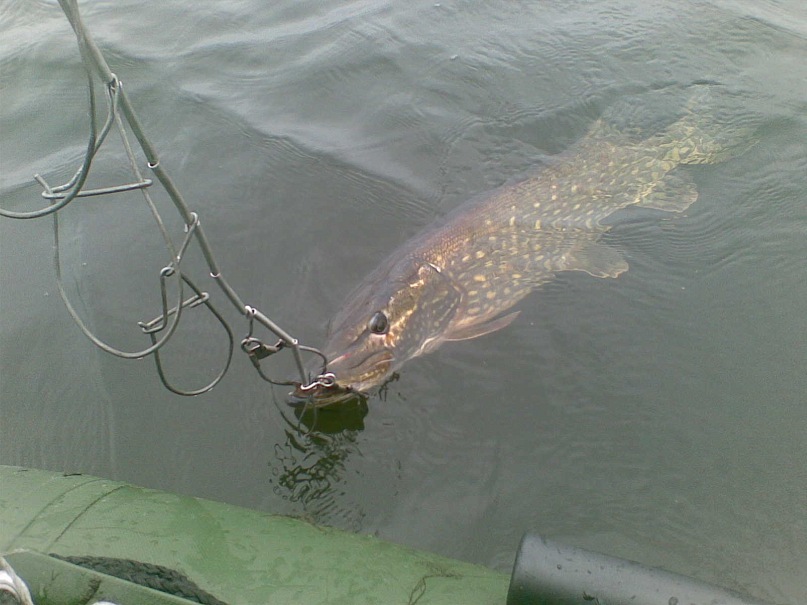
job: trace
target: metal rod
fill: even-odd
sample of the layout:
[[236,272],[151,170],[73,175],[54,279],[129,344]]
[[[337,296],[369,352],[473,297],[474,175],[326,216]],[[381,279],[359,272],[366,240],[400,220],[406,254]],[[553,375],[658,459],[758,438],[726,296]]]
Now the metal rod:
[[286,332],[261,312],[256,309],[252,309],[255,319],[274,333],[290,346],[292,347],[295,360],[301,379],[301,384],[307,384],[308,379],[305,373],[304,367],[299,349],[298,341]]
[[[148,178],[141,182],[95,189],[90,189],[80,190],[73,197],[86,197],[102,195],[122,192],[140,189],[151,186],[153,181]],[[58,188],[52,188],[53,194],[43,190],[41,196],[46,199],[64,199],[67,195],[56,192]]]
[[[59,292],[71,316],[85,335],[102,350],[123,358],[139,358],[151,354],[155,355],[160,376],[168,389],[181,394],[197,394],[208,390],[220,380],[228,368],[232,350],[223,371],[208,387],[193,391],[183,391],[169,386],[163,374],[158,351],[176,331],[183,307],[204,304],[224,326],[232,347],[233,337],[228,325],[210,304],[206,294],[196,288],[181,271],[180,264],[191,241],[195,239],[208,266],[211,278],[215,280],[225,296],[250,322],[250,337],[254,318],[292,349],[302,387],[308,382],[302,360],[301,350],[317,354],[323,359],[322,373],[326,372],[327,360],[318,349],[299,345],[297,340],[260,311],[247,305],[224,277],[196,213],[191,210],[173,181],[161,165],[157,151],[146,137],[122,83],[110,69],[102,53],[88,32],[80,15],[77,0],[58,0],[75,33],[79,49],[88,78],[89,104],[89,136],[83,163],[67,183],[52,188],[39,174],[34,176],[44,189],[42,196],[51,202],[46,208],[30,212],[13,212],[0,209],[0,215],[15,218],[35,218],[51,214],[53,218],[54,238],[54,262]],[[91,333],[70,302],[63,284],[59,246],[59,230],[58,211],[76,198],[132,191],[141,190],[165,242],[172,261],[160,275],[162,314],[152,321],[139,324],[152,340],[152,345],[142,351],[126,352],[111,347]],[[136,182],[114,186],[83,190],[93,160],[114,124],[118,128]],[[166,192],[185,223],[186,234],[177,250],[147,189],[154,181],[143,177],[127,136],[121,112],[141,147],[149,168]],[[108,113],[100,132],[96,125],[96,109],[94,74],[106,85]],[[173,275],[177,277],[176,303],[169,308],[165,279]],[[183,302],[183,284],[187,285],[197,294]],[[155,332],[167,330],[161,339],[156,339]]]
[[[148,161],[149,166],[167,192],[186,224],[194,223],[194,217],[184,199],[170,177],[162,168],[156,151],[145,136],[126,92],[121,88],[119,92],[121,108]],[[115,77],[100,51],[86,31],[77,9],[76,0],[59,0],[77,34],[83,41],[82,46],[90,56],[95,67],[105,82],[111,82]],[[210,270],[211,277],[215,279],[224,293],[239,311],[245,315],[249,312],[250,307],[245,304],[223,276],[220,268],[215,260],[203,229],[197,218],[195,235]],[[289,345],[292,349],[296,364],[303,384],[307,382],[298,341],[259,311],[255,310],[255,318]]]

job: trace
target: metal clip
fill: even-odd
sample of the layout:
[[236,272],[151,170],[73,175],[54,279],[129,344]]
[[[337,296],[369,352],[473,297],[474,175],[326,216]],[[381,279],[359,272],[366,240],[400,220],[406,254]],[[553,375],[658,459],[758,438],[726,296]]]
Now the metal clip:
[[329,388],[336,386],[336,377],[334,373],[330,372],[326,372],[317,376],[316,380],[307,385],[299,385],[298,389],[303,392],[308,392],[318,387]]
[[241,342],[241,348],[249,357],[255,367],[259,367],[259,361],[279,351],[285,347],[285,342],[280,340],[274,345],[268,345],[256,338],[252,337],[246,337]]

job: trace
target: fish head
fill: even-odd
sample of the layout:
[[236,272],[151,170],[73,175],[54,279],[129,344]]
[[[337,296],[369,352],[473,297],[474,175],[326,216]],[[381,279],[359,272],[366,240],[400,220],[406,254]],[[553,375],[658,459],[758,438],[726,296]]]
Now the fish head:
[[293,395],[299,398],[303,395],[316,406],[325,406],[355,398],[359,394],[364,394],[388,380],[407,360],[435,348],[452,320],[460,299],[460,293],[438,266],[429,262],[419,262],[412,258],[380,266],[359,288],[349,296],[346,304],[330,323],[326,344],[323,349],[327,362],[327,372],[332,379],[320,387],[301,394],[299,386]]

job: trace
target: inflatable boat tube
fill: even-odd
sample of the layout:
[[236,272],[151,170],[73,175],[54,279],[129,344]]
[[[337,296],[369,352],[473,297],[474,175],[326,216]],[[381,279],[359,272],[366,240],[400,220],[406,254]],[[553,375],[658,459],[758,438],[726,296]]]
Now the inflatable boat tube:
[[177,495],[84,475],[69,475],[0,465],[0,553],[30,588],[35,605],[95,603],[104,600],[121,605],[177,605],[191,603],[242,605],[384,604],[391,603],[426,605],[499,605],[505,602],[509,578],[505,573],[388,543],[371,536],[358,535],[284,516],[268,514],[202,499]]
[[87,605],[106,601],[120,605],[205,605],[294,604],[511,605],[766,605],[758,601],[658,569],[550,541],[528,533],[522,540],[511,577],[493,570],[292,518],[82,475],[72,475],[0,465],[0,553],[29,587],[36,605]]
[[765,605],[738,594],[702,583],[690,578],[630,561],[550,541],[536,535],[528,534],[523,538],[517,555],[506,605],[745,605]]

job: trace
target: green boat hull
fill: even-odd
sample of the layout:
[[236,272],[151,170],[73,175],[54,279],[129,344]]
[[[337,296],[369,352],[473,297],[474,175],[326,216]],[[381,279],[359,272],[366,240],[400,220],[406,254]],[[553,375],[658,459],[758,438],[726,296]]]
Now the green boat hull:
[[523,536],[512,575],[393,544],[372,537],[350,533],[285,516],[268,514],[207,500],[168,493],[84,475],[69,475],[0,465],[0,553],[30,588],[35,605],[81,605],[106,601],[123,604],[154,605],[342,604],[587,605],[593,602],[614,605],[766,605],[760,601],[663,570],[547,540],[531,533]]
[[506,601],[510,575],[389,543],[370,536],[354,534],[288,517],[268,514],[197,498],[178,495],[84,475],[67,475],[0,465],[0,552],[29,585],[36,605],[51,603],[81,603],[105,599],[118,603],[173,604],[193,602],[49,557],[50,552],[65,557],[93,556],[156,565],[175,570],[208,595],[229,604],[367,604],[390,603],[500,605]]

